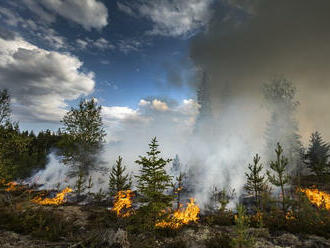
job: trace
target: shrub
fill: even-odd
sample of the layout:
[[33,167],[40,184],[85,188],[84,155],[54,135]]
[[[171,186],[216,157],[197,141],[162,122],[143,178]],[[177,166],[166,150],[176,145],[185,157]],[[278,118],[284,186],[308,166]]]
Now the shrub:
[[207,248],[226,248],[230,247],[231,241],[231,239],[228,233],[221,233],[216,235],[215,235],[211,238],[206,241],[205,244]]

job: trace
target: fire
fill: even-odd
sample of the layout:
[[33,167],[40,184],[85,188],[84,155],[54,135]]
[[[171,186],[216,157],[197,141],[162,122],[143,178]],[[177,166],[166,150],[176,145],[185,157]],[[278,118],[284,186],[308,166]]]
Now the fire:
[[325,193],[327,192],[319,191],[319,190],[315,188],[316,189],[301,189],[301,192],[305,193],[308,198],[310,201],[311,202],[319,207],[325,206],[324,207],[329,210],[330,210],[330,194]]
[[[123,191],[120,191],[116,194],[114,204],[114,208],[113,206],[112,211],[115,211],[118,217],[127,217],[131,215],[133,210],[129,208],[133,207],[132,206],[132,201],[131,199],[134,194],[132,191],[133,190],[127,190]],[[124,214],[123,211],[123,210],[125,210]]]
[[188,203],[186,208],[182,208],[182,206],[177,210],[174,212],[169,221],[164,221],[157,223],[156,222],[156,227],[169,227],[175,229],[180,227],[185,224],[187,224],[191,222],[197,222],[199,219],[198,215],[200,211],[199,207],[195,204],[195,200],[192,198],[190,198],[190,202]]
[[31,200],[34,203],[36,203],[40,205],[60,205],[66,202],[65,197],[68,193],[69,193],[73,191],[71,188],[67,187],[59,193],[56,194],[55,198],[48,198],[42,199],[41,197],[37,197]]
[[17,186],[19,185],[15,182],[10,182],[7,184],[5,184],[9,187],[5,189],[6,192],[15,191],[21,189]]

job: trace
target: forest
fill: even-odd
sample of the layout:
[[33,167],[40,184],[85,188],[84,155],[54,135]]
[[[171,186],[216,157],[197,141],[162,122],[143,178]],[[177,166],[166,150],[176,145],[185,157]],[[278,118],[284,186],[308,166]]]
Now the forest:
[[[295,87],[291,82],[281,76],[264,85],[262,89],[271,118],[265,131],[261,130],[259,134],[266,137],[265,154],[255,154],[245,168],[243,189],[236,189],[226,185],[214,185],[209,190],[207,202],[200,205],[195,197],[196,185],[201,183],[193,169],[184,167],[179,154],[172,158],[166,158],[162,155],[161,144],[156,132],[148,144],[140,144],[146,147],[146,153],[136,158],[135,165],[138,170],[134,173],[129,173],[123,156],[118,156],[114,165],[110,168],[106,168],[100,158],[105,145],[106,132],[102,121],[101,106],[93,99],[81,99],[78,105],[68,110],[61,121],[62,127],[56,131],[47,130],[37,133],[20,130],[19,123],[12,120],[10,94],[5,88],[0,91],[0,238],[4,241],[2,247],[165,247],[207,247],[330,247],[330,145],[318,131],[311,133],[308,146],[304,147],[300,139],[294,114],[299,104],[295,99]],[[74,180],[74,184],[64,187],[60,182],[52,189],[43,189],[41,184],[27,180],[39,171],[47,168],[50,153],[55,153],[57,157],[68,169],[67,176]],[[207,89],[202,85],[198,92],[198,100],[201,107],[195,132],[202,132],[210,122],[203,122],[203,116],[208,115]],[[98,182],[94,177],[94,171],[101,172],[108,179],[106,188],[96,187]]]

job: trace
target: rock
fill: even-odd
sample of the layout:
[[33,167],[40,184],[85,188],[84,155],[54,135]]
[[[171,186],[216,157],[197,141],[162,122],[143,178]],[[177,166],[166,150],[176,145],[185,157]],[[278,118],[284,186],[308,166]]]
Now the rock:
[[114,235],[113,239],[114,243],[119,244],[121,248],[129,248],[130,246],[130,242],[129,244],[127,232],[119,228],[115,234]]
[[274,239],[274,244],[286,247],[296,247],[302,244],[298,237],[293,234],[289,233],[286,233]]
[[326,238],[316,236],[314,235],[310,235],[307,240],[303,241],[303,244],[298,248],[326,248],[330,247],[330,240],[324,239]]

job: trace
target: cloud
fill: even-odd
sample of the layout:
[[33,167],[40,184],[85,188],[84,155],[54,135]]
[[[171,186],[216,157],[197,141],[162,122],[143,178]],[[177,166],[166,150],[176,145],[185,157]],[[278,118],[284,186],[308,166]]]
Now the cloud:
[[135,13],[152,21],[153,25],[153,29],[148,31],[148,34],[155,35],[170,36],[174,37],[183,36],[190,36],[207,24],[211,16],[211,12],[210,7],[214,0],[206,0],[202,1],[198,0],[179,0],[175,1],[165,0],[158,0],[152,1],[140,0],[133,4],[118,4],[119,9],[129,15],[136,17]]
[[15,27],[20,27],[24,29],[28,33],[39,39],[53,49],[68,49],[69,45],[64,37],[58,34],[55,30],[44,25],[44,23],[37,23],[30,19],[24,19],[15,12],[9,9],[0,7],[0,17],[7,25]]
[[30,43],[19,37],[14,38],[16,39],[8,40],[0,38],[0,88],[7,88],[12,96],[13,102],[13,111],[15,118],[24,121],[58,122],[62,117],[68,107],[66,101],[74,100],[81,96],[87,95],[93,92],[95,83],[93,72],[81,72],[80,70],[83,64],[78,58],[69,54],[65,54],[54,51],[50,51],[42,49]]
[[[163,138],[170,133],[177,133],[178,137],[181,136],[180,131],[184,135],[191,133],[195,119],[199,111],[199,105],[192,99],[185,99],[179,104],[174,104],[154,98],[150,100],[141,99],[138,104],[138,107],[135,109],[127,107],[115,106],[103,106],[103,117],[111,135],[108,138],[113,141],[118,141],[127,142],[135,137],[138,139],[140,138],[145,140],[146,136],[155,135],[159,135]],[[164,131],[167,135],[162,135]],[[134,152],[135,148],[131,150]]]
[[127,54],[131,52],[136,52],[140,50],[142,46],[142,43],[139,41],[135,39],[129,39],[127,40],[120,40],[118,43],[119,50],[125,54]]
[[95,40],[89,38],[81,39],[76,39],[76,43],[80,49],[92,48],[96,48],[101,50],[114,49],[115,49],[115,45],[111,44],[109,41],[102,37],[99,38]]
[[108,11],[106,7],[102,2],[95,0],[72,0],[68,1],[64,0],[44,0],[40,1],[34,0],[23,0],[23,3],[32,11],[45,21],[49,23],[55,22],[57,15],[72,21],[83,26],[87,30],[91,30],[92,28],[101,29],[108,25]]

